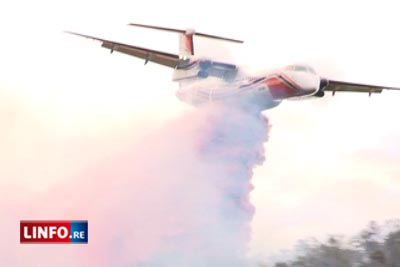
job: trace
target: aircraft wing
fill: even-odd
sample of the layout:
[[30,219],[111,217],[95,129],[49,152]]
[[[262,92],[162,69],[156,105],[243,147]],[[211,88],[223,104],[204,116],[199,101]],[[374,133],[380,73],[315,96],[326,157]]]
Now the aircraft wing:
[[326,80],[326,85],[323,90],[324,91],[332,91],[333,96],[336,92],[360,92],[367,93],[370,95],[373,93],[380,93],[384,90],[400,90],[400,88],[383,86],[379,86],[363,84],[345,82],[341,81],[330,80]]
[[116,51],[129,55],[137,57],[145,60],[145,65],[149,61],[162,65],[169,67],[174,68],[179,64],[180,60],[178,55],[168,53],[130,45],[99,38],[87,35],[67,31],[67,33],[87,38],[95,40],[102,42],[102,47],[109,49],[111,52]]

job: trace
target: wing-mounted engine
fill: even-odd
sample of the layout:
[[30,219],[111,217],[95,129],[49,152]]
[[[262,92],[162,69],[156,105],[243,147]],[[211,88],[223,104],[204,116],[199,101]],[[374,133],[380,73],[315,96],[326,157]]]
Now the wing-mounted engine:
[[237,76],[238,70],[237,66],[232,64],[224,63],[210,60],[206,59],[199,59],[201,60],[188,61],[182,61],[177,67],[174,74],[174,81],[180,81],[188,79],[199,78],[204,79],[210,77],[214,77],[222,79],[228,82],[233,80]]
[[325,96],[325,92],[324,91],[326,87],[327,87],[329,83],[327,79],[322,79],[324,78],[320,79],[320,83],[318,91],[316,92],[314,96],[317,97],[323,97]]
[[238,70],[236,66],[232,64],[223,63],[209,60],[203,60],[199,62],[199,68],[198,77],[203,78],[207,78],[208,76],[217,77],[228,81],[232,80],[236,77]]

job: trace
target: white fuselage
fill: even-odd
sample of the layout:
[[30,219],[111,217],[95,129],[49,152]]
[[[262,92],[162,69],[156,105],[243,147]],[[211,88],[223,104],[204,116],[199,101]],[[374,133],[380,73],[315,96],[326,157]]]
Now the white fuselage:
[[179,88],[177,92],[177,96],[180,100],[192,105],[198,106],[205,103],[219,101],[237,101],[257,106],[261,109],[268,109],[277,106],[283,99],[307,97],[317,94],[320,86],[320,77],[310,67],[298,65],[294,65],[288,66],[280,70],[271,71],[261,75],[250,76],[242,73],[237,69],[230,65],[209,61],[194,61],[180,69],[175,70],[174,75],[174,81],[179,82]]

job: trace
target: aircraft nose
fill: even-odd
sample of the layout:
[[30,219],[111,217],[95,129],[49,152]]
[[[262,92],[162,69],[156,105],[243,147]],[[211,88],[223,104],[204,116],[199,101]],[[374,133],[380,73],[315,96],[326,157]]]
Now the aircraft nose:
[[288,76],[302,88],[302,90],[307,92],[308,93],[313,93],[317,91],[319,87],[320,81],[320,77],[317,75],[312,73],[304,72],[292,71],[287,73]]

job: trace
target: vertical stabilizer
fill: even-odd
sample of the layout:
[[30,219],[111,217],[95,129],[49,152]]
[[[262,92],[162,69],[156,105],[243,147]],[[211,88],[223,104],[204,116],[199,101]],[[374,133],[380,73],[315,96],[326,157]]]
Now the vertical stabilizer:
[[189,29],[184,32],[180,33],[179,39],[180,37],[179,50],[179,56],[183,58],[189,58],[194,55],[194,51],[193,36],[195,32],[194,30],[190,29]]

